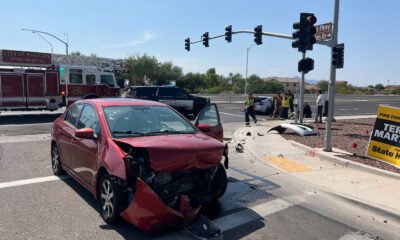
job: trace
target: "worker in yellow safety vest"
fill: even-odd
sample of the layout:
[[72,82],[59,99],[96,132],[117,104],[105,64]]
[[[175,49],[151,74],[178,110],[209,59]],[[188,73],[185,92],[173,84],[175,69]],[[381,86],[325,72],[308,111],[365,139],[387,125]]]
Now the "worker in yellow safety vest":
[[283,119],[287,119],[288,117],[288,112],[290,105],[290,100],[288,94],[289,93],[285,93],[283,98],[282,101],[282,106],[281,119],[280,117],[281,121]]
[[257,121],[254,110],[255,101],[253,96],[251,92],[250,94],[249,92],[248,97],[245,102],[245,107],[244,112],[245,110],[245,119],[246,125],[249,125],[249,115],[251,116],[254,121],[254,123],[257,123]]

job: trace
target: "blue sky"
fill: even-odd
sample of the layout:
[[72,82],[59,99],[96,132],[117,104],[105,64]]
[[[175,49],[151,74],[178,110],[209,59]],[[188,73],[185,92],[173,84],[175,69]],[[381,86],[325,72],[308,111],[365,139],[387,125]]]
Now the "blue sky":
[[[233,30],[252,29],[258,25],[263,25],[263,31],[289,34],[293,33],[292,24],[298,21],[300,12],[310,12],[315,14],[319,24],[332,21],[334,0],[259,0],[188,1],[180,0],[159,1],[143,0],[86,1],[80,0],[60,1],[40,0],[30,1],[15,0],[2,2],[2,16],[0,49],[50,52],[50,46],[37,35],[19,29],[24,28],[42,30],[64,38],[64,33],[68,32],[71,51],[79,51],[85,54],[95,53],[103,57],[124,58],[130,55],[146,53],[155,56],[161,61],[171,61],[175,64],[182,67],[184,72],[205,72],[208,68],[215,67],[218,73],[226,75],[230,72],[245,74],[246,48],[253,44],[253,34],[237,34],[229,44],[222,38],[210,41],[210,47],[206,48],[201,44],[192,45],[190,53],[184,50],[184,39],[189,36],[192,40],[200,40],[200,36],[207,30],[211,36],[223,34],[226,26],[233,25]],[[368,1],[362,0],[340,0],[339,42],[345,42],[345,67],[337,72],[337,80],[346,80],[355,85],[363,86],[380,83],[400,84],[399,64],[400,48],[400,20],[399,13],[400,1],[394,0]],[[297,63],[302,54],[291,48],[291,40],[267,37],[263,36],[263,44],[252,48],[249,55],[249,74],[257,74],[262,77],[275,76],[289,77],[298,76]],[[306,54],[315,59],[315,69],[305,76],[309,79],[329,79],[330,50],[325,46],[319,45]],[[64,45],[49,37],[45,37],[53,44],[55,53],[65,53]]]

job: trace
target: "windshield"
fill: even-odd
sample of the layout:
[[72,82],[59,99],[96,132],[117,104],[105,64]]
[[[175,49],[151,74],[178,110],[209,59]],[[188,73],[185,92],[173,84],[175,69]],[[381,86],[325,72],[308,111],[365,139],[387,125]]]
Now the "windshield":
[[178,134],[191,134],[196,132],[194,128],[179,115],[168,107],[160,106],[113,106],[111,107],[104,107],[103,109],[111,135],[116,138],[129,137],[151,136],[155,135]]

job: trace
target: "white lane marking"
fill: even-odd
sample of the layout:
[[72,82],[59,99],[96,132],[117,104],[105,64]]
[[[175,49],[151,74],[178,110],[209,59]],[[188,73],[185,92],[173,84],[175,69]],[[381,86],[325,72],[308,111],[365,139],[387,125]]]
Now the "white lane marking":
[[19,142],[38,141],[47,141],[51,139],[51,135],[49,134],[34,134],[32,135],[26,135],[8,136],[0,136],[0,144],[5,143],[15,143]]
[[348,233],[344,235],[338,240],[369,240],[374,239],[374,237],[373,239],[371,235],[371,237],[366,234],[360,235],[357,233]]
[[261,204],[255,206],[251,208],[240,211],[223,217],[217,219],[212,222],[223,231],[229,230],[244,224],[258,219],[263,218],[272,214],[293,206],[293,204],[285,200],[279,198],[274,200]]
[[[226,231],[233,228],[237,227],[255,220],[267,217],[267,216],[295,205],[283,199],[278,198],[255,206],[229,215],[224,216],[220,218],[213,220],[213,223],[222,231]],[[193,239],[188,237],[188,233],[184,230],[182,231],[166,235],[156,239],[160,240],[166,239]]]
[[244,114],[242,115],[229,113],[223,112],[219,112],[219,113],[232,116],[236,116],[244,118]]
[[341,108],[337,110],[341,111],[357,111],[360,109],[358,108]]
[[37,183],[41,183],[45,182],[62,180],[71,178],[67,175],[66,175],[58,177],[59,176],[52,176],[35,178],[20,180],[15,181],[7,182],[0,183],[0,189],[12,187],[27,185]]

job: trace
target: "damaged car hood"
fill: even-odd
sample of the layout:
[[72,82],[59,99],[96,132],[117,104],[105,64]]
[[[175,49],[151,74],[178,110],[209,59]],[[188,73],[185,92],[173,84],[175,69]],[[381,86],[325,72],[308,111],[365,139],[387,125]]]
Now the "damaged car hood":
[[181,134],[167,135],[149,136],[113,139],[117,142],[122,142],[138,148],[145,148],[149,155],[151,168],[157,171],[164,171],[169,172],[196,169],[205,169],[212,166],[216,166],[220,163],[224,149],[224,144],[215,139],[211,138],[204,134],[200,133],[193,134]]

